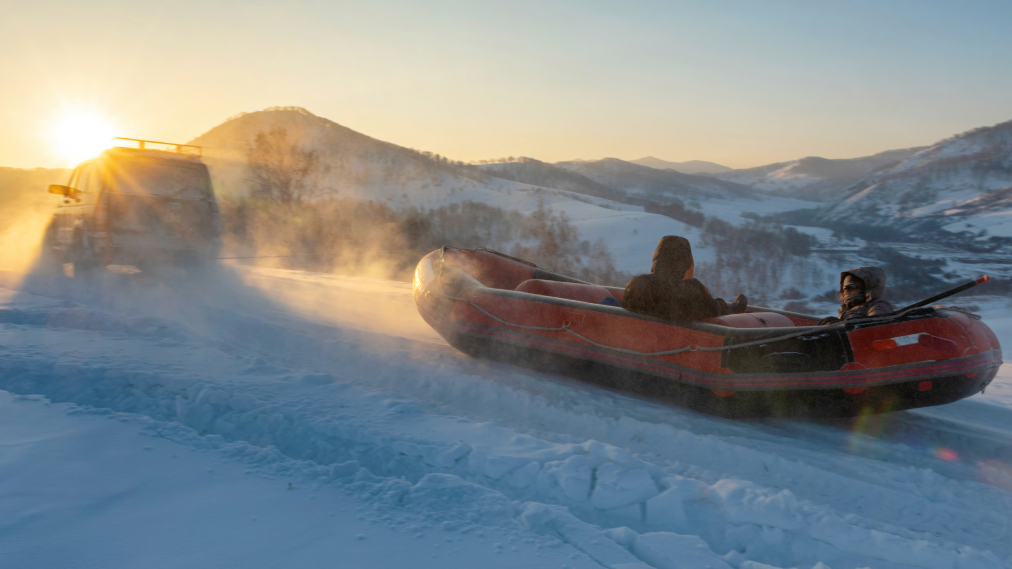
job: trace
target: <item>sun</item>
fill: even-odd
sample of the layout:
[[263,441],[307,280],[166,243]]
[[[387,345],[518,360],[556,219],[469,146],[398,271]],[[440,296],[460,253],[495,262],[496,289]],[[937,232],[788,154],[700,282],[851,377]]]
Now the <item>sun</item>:
[[60,157],[74,164],[95,156],[112,145],[112,138],[116,135],[112,126],[104,117],[97,114],[84,111],[72,111],[64,114],[55,124],[52,132],[54,149]]

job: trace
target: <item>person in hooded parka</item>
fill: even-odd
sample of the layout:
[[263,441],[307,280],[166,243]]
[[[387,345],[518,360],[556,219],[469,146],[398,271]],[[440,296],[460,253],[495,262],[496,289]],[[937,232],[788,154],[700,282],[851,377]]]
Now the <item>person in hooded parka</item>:
[[839,294],[841,303],[838,315],[840,320],[873,316],[880,316],[892,313],[896,310],[888,301],[884,300],[886,289],[886,276],[884,270],[878,267],[866,266],[848,270],[841,273]]
[[740,294],[730,306],[724,299],[712,297],[708,289],[698,280],[693,278],[694,264],[690,243],[685,238],[677,236],[665,236],[660,241],[654,253],[650,273],[633,277],[626,286],[622,304],[623,308],[638,313],[653,316],[667,320],[698,321],[727,314],[744,312],[747,305],[747,298]]

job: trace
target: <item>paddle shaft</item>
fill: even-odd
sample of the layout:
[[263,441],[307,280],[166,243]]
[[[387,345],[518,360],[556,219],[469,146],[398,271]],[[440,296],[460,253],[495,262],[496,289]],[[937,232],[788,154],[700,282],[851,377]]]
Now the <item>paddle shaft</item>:
[[929,298],[910,305],[897,312],[903,312],[915,308],[921,307],[930,304],[972,288],[978,285],[989,281],[989,277],[985,275],[975,280],[964,284]]

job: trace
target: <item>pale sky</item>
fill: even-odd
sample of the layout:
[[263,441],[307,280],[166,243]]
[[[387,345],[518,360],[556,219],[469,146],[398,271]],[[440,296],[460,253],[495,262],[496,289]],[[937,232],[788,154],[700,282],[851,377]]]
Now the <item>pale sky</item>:
[[760,1],[639,2],[555,1],[460,2],[446,1],[138,1],[68,2],[0,0],[0,166],[51,167],[72,165],[56,151],[53,128],[68,113],[99,115],[119,136],[186,142],[236,114],[276,106],[298,106],[375,138],[467,161],[513,155],[546,160],[659,157],[670,161],[709,160],[733,167],[748,167],[813,155],[839,159],[931,143],[963,131],[1012,119],[1012,1]]

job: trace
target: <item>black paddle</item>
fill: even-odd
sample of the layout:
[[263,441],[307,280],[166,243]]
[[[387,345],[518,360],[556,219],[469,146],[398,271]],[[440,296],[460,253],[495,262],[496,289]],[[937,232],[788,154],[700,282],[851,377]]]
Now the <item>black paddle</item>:
[[989,276],[985,275],[984,276],[929,298],[910,305],[896,312],[905,312],[909,310],[927,305],[969,289],[981,284],[990,281]]

